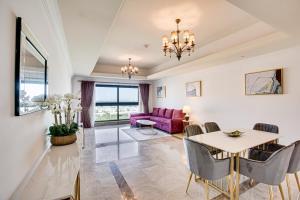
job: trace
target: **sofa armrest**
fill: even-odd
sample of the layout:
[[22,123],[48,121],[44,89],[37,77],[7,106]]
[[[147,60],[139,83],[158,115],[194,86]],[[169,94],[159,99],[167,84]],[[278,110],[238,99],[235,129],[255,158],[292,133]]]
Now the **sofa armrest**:
[[182,119],[178,119],[180,118],[176,119],[171,119],[171,125],[173,126],[177,126],[182,127],[183,124]]
[[151,114],[141,113],[133,113],[129,115],[131,116],[130,117],[144,116],[147,116]]

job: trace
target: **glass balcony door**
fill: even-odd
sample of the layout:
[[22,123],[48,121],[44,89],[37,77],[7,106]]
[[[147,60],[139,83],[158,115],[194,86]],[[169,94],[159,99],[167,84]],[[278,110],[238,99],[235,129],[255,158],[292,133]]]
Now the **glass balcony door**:
[[96,121],[109,121],[128,120],[130,113],[138,112],[139,96],[138,86],[112,85],[100,85],[96,84],[96,107],[95,109]]

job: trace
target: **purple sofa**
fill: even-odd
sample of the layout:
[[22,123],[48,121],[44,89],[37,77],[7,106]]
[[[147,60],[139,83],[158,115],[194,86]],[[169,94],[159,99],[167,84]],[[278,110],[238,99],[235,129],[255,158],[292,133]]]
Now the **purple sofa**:
[[145,119],[150,120],[156,122],[156,124],[154,127],[162,130],[172,134],[174,133],[178,133],[183,131],[183,123],[182,121],[184,117],[184,113],[180,110],[163,108],[153,108],[153,112],[148,114],[143,113],[133,114],[130,115],[130,122],[131,126],[136,126],[137,124],[137,120]]

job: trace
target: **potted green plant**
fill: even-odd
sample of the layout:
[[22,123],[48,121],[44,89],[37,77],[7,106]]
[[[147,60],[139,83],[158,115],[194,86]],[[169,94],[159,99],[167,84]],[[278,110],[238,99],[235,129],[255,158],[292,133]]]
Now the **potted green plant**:
[[66,94],[63,96],[57,95],[49,96],[46,101],[45,105],[47,106],[48,110],[51,110],[54,118],[54,124],[49,127],[49,131],[50,139],[51,144],[57,146],[70,144],[74,143],[77,139],[76,133],[78,130],[78,125],[75,121],[75,116],[81,111],[80,100],[79,98],[72,94]]

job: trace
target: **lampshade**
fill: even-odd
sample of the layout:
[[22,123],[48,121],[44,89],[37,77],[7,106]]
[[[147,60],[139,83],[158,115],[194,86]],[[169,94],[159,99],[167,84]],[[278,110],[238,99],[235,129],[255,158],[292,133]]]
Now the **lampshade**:
[[185,105],[184,107],[183,105],[183,113],[189,114],[191,111],[191,110],[190,106]]

